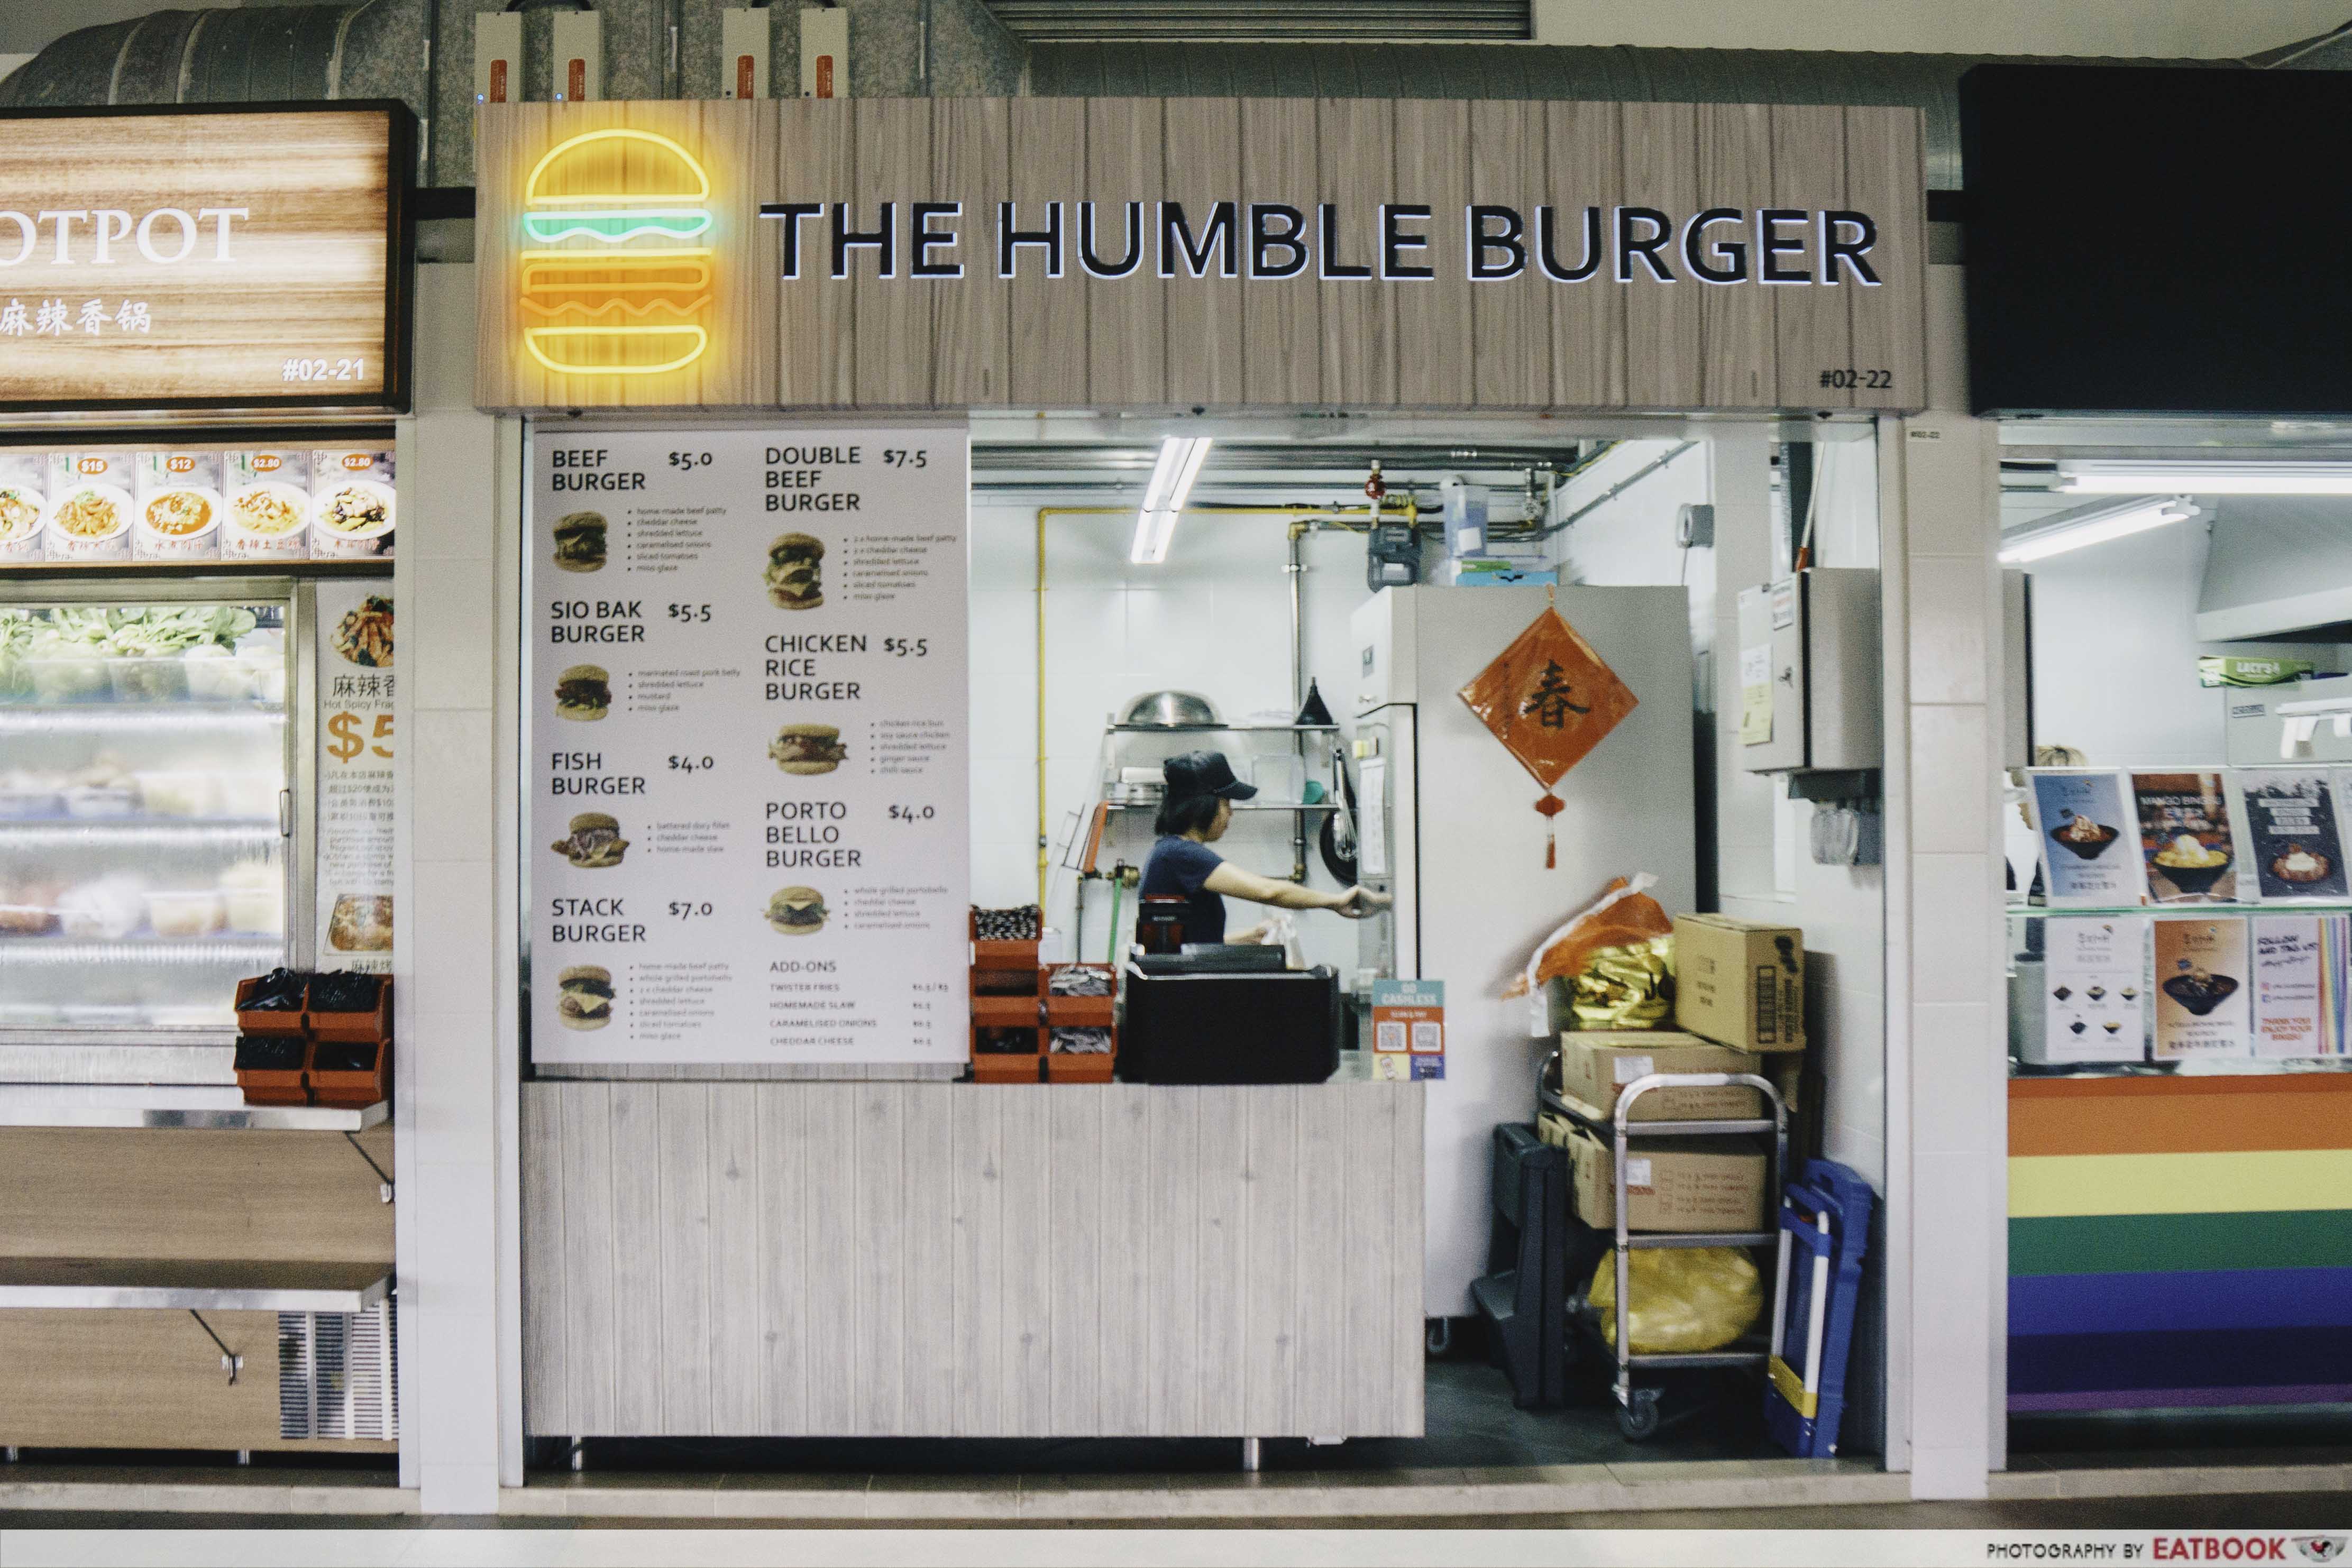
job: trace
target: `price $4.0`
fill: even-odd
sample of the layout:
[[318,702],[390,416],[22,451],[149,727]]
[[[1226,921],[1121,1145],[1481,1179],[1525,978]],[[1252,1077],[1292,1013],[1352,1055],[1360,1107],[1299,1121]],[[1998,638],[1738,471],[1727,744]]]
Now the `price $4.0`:
[[361,715],[340,710],[327,719],[328,754],[340,762],[350,763],[365,752],[387,760],[392,758],[393,715],[380,713],[373,716],[372,726]]

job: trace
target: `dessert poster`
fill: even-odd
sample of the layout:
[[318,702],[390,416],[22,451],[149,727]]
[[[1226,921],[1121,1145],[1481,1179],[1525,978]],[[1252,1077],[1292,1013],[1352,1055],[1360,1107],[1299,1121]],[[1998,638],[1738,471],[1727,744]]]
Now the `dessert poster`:
[[2147,1055],[2148,1018],[2147,952],[2148,920],[2136,916],[2120,919],[2051,918],[2045,931],[2045,1060],[2053,1065],[2142,1061]]
[[2222,774],[2218,771],[2137,772],[2131,775],[2140,845],[2150,901],[2160,904],[2230,902],[2236,898],[2238,857],[2232,835]]
[[2250,951],[2247,919],[2236,916],[2219,918],[2168,918],[2154,921],[2155,1033],[2154,1054],[2158,1061],[2199,1057],[2244,1057],[2250,1053],[2249,1012]]
[[2326,1053],[2325,1015],[2333,988],[2322,985],[2326,950],[2323,919],[2316,916],[2267,916],[2251,920],[2254,986],[2252,1031],[2252,1054],[2264,1058],[2310,1057]]
[[2052,906],[2098,907],[2138,904],[2142,900],[2141,861],[2121,778],[2117,773],[2035,769],[2030,775],[2041,845],[2047,900]]
[[2250,854],[2262,900],[2346,899],[2347,885],[2335,789],[2326,769],[2260,768],[2239,770]]
[[961,426],[546,434],[533,438],[528,583],[531,1051],[541,1062],[837,1065],[960,1061],[968,1055],[969,865],[966,437]]

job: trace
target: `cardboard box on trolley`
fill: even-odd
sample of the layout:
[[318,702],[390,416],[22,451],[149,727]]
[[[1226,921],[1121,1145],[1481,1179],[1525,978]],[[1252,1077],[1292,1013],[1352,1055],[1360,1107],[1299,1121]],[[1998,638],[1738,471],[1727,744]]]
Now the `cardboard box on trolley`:
[[1684,915],[1675,916],[1675,1026],[1736,1051],[1757,1052],[1793,1051],[1804,1049],[1804,949],[1801,931],[1794,927],[1743,920],[1718,914]]

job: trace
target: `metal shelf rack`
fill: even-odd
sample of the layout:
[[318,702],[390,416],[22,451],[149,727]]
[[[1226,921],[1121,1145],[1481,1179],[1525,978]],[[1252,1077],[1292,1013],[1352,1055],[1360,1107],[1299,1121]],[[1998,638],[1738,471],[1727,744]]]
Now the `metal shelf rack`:
[[[1776,1209],[1788,1170],[1788,1131],[1786,1107],[1769,1080],[1756,1074],[1710,1073],[1648,1074],[1622,1086],[1608,1121],[1553,1092],[1548,1085],[1559,1052],[1553,1051],[1538,1069],[1538,1103],[1596,1135],[1610,1137],[1613,1153],[1615,1309],[1615,1386],[1621,1428],[1628,1438],[1639,1441],[1655,1434],[1660,1425],[1659,1387],[1634,1385],[1635,1371],[1752,1366],[1763,1371],[1769,1359],[1769,1347],[1753,1333],[1730,1348],[1703,1353],[1634,1353],[1631,1345],[1630,1254],[1634,1249],[1779,1247],[1784,1254],[1790,1243],[1780,1230],[1695,1233],[1630,1232],[1626,1165],[1632,1142],[1645,1137],[1749,1137],[1769,1134],[1773,1144],[1767,1186],[1768,1211]],[[1633,1122],[1629,1112],[1640,1096],[1660,1089],[1749,1087],[1760,1092],[1771,1113],[1769,1117],[1728,1120]],[[1777,1323],[1780,1314],[1779,1286],[1786,1266],[1776,1269],[1761,1322]]]

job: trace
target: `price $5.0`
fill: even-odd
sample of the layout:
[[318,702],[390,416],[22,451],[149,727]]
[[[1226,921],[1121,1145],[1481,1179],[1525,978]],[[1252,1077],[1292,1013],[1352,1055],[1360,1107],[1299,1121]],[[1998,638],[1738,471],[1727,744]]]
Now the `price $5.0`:
[[360,715],[343,710],[331,714],[327,722],[329,755],[341,762],[350,763],[365,752],[387,760],[392,758],[393,715],[374,714],[372,725]]

